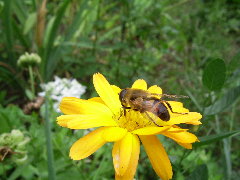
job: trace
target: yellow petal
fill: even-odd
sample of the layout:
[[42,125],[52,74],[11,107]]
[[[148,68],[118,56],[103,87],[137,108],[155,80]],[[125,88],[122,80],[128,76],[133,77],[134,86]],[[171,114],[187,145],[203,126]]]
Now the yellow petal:
[[105,141],[112,142],[121,140],[127,133],[127,130],[119,127],[110,127],[106,129],[103,133],[103,139],[105,139]]
[[192,144],[190,143],[183,143],[177,142],[178,144],[187,149],[192,149]]
[[100,103],[105,104],[103,100],[99,97],[93,97],[87,100],[92,101]]
[[67,127],[67,123],[71,120],[79,116],[80,115],[62,115],[58,117],[57,116],[57,121],[58,125],[62,126],[63,127]]
[[183,107],[183,103],[175,101],[167,101],[170,105],[172,109],[173,112],[178,112],[176,113],[174,113],[173,113],[169,110],[171,117],[174,115],[177,116],[179,116],[179,114],[176,114],[179,113],[185,113],[189,112],[189,110]]
[[198,120],[194,121],[185,122],[186,124],[197,125],[203,124]]
[[193,143],[197,141],[198,141],[198,139],[194,134],[187,132],[169,132],[165,131],[165,132],[160,133],[170,138],[177,142],[184,143]]
[[140,136],[140,138],[142,142],[146,152],[155,171],[159,177],[163,180],[167,180],[171,179],[173,174],[172,171],[172,167],[170,161],[166,152],[164,148],[156,136],[152,135],[154,136]]
[[172,107],[173,108],[182,108],[183,107],[183,103],[178,101],[167,101]]
[[[118,86],[114,85],[111,85],[112,88],[114,92],[118,94],[119,96],[119,94],[121,91],[121,90]],[[99,97],[94,97],[88,100],[91,100],[105,104],[103,100]]]
[[118,86],[114,85],[111,85],[111,86],[115,93],[119,94],[121,91],[121,90]]
[[[148,90],[150,93],[161,94],[162,94],[162,90],[159,86],[155,85],[154,85],[150,87],[149,86]],[[160,95],[160,97],[161,97],[161,96]]]
[[127,169],[128,166],[130,161],[132,150],[132,146],[133,136],[131,133],[127,133],[127,135],[121,140],[116,142],[114,145],[112,152],[114,167],[117,174],[122,175],[124,174]]
[[175,125],[172,125],[174,126],[170,128],[166,131],[171,132],[176,132],[174,133],[180,132],[184,132],[189,130],[187,129],[183,129]]
[[[103,126],[117,126],[117,123],[113,120],[111,116],[101,115],[102,114],[98,115],[97,114],[95,115],[79,115],[72,119],[67,122],[67,127],[71,129],[86,129]],[[68,116],[70,115],[66,115],[64,116]]]
[[83,115],[76,114],[72,115],[62,115],[58,117],[57,118],[57,122],[60,126],[65,127],[67,127],[71,129],[85,129],[102,126],[115,126],[117,125],[115,121],[113,120],[111,116],[103,115],[99,114],[101,115],[95,114],[97,115]]
[[202,124],[198,121],[202,118],[202,115],[200,113],[194,112],[189,112],[189,113],[182,115],[180,115],[176,117],[172,117],[167,123],[169,125],[184,123],[193,124],[193,123],[195,124],[199,123]]
[[147,90],[147,85],[146,81],[142,79],[139,79],[137,80],[133,83],[132,88],[140,89]]
[[[117,142],[114,144],[113,154],[114,168],[116,165],[115,171],[116,171],[115,178],[117,180],[132,180],[134,177],[136,170],[138,162],[140,150],[140,143],[138,138],[136,135],[132,135],[132,143],[130,144],[124,144],[124,142],[120,142],[122,143]],[[121,170],[117,167],[121,167],[121,161],[122,157],[124,160],[126,157],[125,153],[124,155],[123,153],[120,148],[127,148],[124,146],[130,146],[131,152],[130,159],[127,167],[124,174],[120,175],[123,170]],[[118,171],[117,173],[116,169],[118,169]],[[129,138],[131,137],[126,137]],[[116,144],[116,148],[115,145],[115,144]],[[127,142],[126,140],[125,142]],[[116,143],[118,143],[117,145]],[[122,152],[122,154],[120,153]],[[120,171],[120,173],[119,172]]]
[[107,142],[102,138],[102,132],[108,127],[101,127],[103,128],[99,128],[91,132],[85,136],[81,138],[73,144],[70,150],[70,157],[74,160],[78,160],[83,159],[89,156]]
[[60,105],[60,110],[65,114],[105,114],[112,115],[112,114],[109,108],[105,105],[101,103],[92,101],[86,100],[81,99],[72,97],[64,97],[61,102]]
[[133,131],[131,133],[139,135],[155,135],[167,130],[167,129],[171,128],[167,126],[165,127],[158,127],[150,126],[148,127],[140,128]]
[[93,83],[95,88],[97,92],[101,98],[105,103],[112,111],[114,113],[115,113],[119,112],[121,107],[122,107],[120,102],[119,99],[119,95],[115,92],[111,86],[102,74],[98,73],[97,73],[93,75]]

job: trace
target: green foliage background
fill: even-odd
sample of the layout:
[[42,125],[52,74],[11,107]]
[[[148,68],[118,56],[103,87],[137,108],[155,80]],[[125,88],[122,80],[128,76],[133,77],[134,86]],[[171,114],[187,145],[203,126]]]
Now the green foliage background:
[[[34,52],[40,55],[42,62],[37,73],[39,78],[34,85],[37,92],[41,91],[39,83],[51,81],[54,75],[75,78],[88,87],[84,98],[89,98],[96,95],[92,83],[92,75],[96,72],[102,72],[110,82],[123,88],[128,87],[138,78],[144,79],[150,84],[157,84],[168,94],[181,94],[190,96],[190,100],[184,100],[185,106],[192,111],[197,111],[203,114],[202,125],[191,130],[200,137],[201,143],[194,143],[194,149],[190,151],[182,148],[167,139],[162,139],[172,162],[174,171],[174,179],[209,179],[213,180],[228,179],[237,179],[240,174],[239,116],[240,74],[240,54],[239,50],[240,38],[240,0],[234,0],[142,0],[124,0],[120,1],[108,0],[20,0],[0,0],[0,133],[9,132],[13,129],[19,129],[32,139],[27,146],[28,160],[22,165],[17,165],[6,158],[0,164],[0,179],[48,179],[48,171],[51,179],[96,179],[114,179],[114,173],[111,155],[111,144],[107,144],[95,153],[90,158],[79,161],[72,161],[68,156],[70,145],[87,131],[79,131],[75,132],[57,126],[55,122],[57,114],[51,108],[51,100],[48,102],[50,106],[42,107],[41,111],[26,115],[22,112],[22,107],[32,98],[29,94],[30,82],[28,71],[17,66],[18,57],[26,52]],[[140,180],[157,178],[143,150],[135,178]],[[48,141],[51,135],[53,162],[47,158],[46,137]],[[49,121],[48,131],[45,125]]]

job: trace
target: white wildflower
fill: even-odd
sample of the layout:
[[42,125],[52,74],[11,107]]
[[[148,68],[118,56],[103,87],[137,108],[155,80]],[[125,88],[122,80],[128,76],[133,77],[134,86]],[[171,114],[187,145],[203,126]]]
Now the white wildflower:
[[62,78],[62,79],[57,76],[55,76],[54,79],[54,81],[49,82],[45,84],[42,84],[40,85],[43,90],[43,92],[40,92],[38,95],[43,97],[47,95],[45,94],[48,93],[50,97],[53,101],[53,105],[54,109],[58,112],[60,112],[59,107],[59,105],[63,97],[75,97],[79,98],[85,93],[86,89],[86,87],[80,84],[76,79],[72,79]]

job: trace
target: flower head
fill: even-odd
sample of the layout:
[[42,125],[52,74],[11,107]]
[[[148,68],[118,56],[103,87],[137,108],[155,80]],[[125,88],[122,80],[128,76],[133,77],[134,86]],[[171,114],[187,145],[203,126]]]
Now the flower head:
[[[70,150],[70,157],[74,160],[80,160],[89,156],[107,142],[114,142],[112,153],[116,179],[129,180],[133,179],[135,174],[138,162],[140,150],[140,140],[143,145],[153,167],[158,176],[165,180],[172,178],[172,167],[166,151],[156,135],[161,134],[172,139],[182,146],[188,149],[192,149],[192,144],[198,140],[196,136],[179,127],[176,125],[183,123],[196,125],[200,124],[201,114],[194,112],[189,112],[189,110],[184,108],[182,103],[174,101],[167,101],[170,105],[173,111],[179,113],[173,113],[168,109],[171,118],[167,121],[164,121],[150,113],[149,114],[150,118],[145,116],[142,112],[130,109],[123,110],[122,105],[119,99],[120,88],[114,85],[110,85],[103,75],[99,73],[93,75],[93,83],[96,90],[100,97],[96,97],[86,100],[70,97],[64,97],[60,105],[60,109],[65,115],[59,116],[57,119],[58,125],[72,129],[79,129],[98,128],[80,139],[73,144]],[[143,80],[136,80],[132,86],[135,89],[141,89],[151,93],[162,94],[162,89],[155,85],[148,88],[146,82]]]
[[55,76],[54,79],[54,81],[51,81],[45,84],[41,84],[41,88],[44,90],[38,94],[38,95],[42,97],[46,96],[47,92],[49,94],[54,103],[53,105],[57,112],[61,112],[60,111],[58,108],[61,101],[63,97],[69,96],[74,97],[80,98],[85,92],[86,91],[86,87],[81,84],[75,79],[59,78],[61,77]]
[[10,132],[12,133],[4,133],[0,135],[0,161],[1,161],[9,159],[17,164],[22,164],[26,162],[28,158],[27,153],[27,144],[30,140],[30,138],[24,135],[20,130],[14,129]]
[[18,66],[22,67],[35,66],[36,66],[41,63],[41,59],[39,55],[35,53],[30,53],[30,54],[27,52],[24,53],[26,54],[21,55],[18,60],[17,62]]

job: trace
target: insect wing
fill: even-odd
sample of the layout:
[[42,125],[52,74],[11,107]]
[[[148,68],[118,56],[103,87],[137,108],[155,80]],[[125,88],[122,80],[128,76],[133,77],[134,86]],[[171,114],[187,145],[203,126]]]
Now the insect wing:
[[190,98],[188,96],[180,95],[175,95],[163,94],[151,93],[152,96],[157,96],[161,98],[164,97],[176,99],[183,98]]

